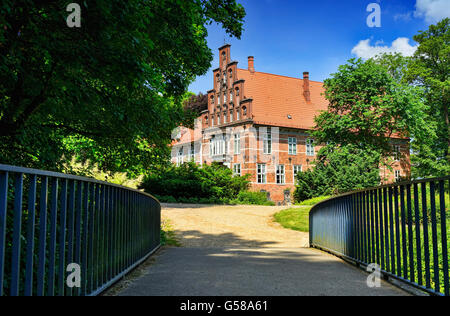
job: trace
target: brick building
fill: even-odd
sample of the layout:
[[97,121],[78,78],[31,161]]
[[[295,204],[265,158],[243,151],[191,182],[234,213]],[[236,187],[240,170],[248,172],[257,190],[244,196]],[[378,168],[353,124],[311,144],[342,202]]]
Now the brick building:
[[[219,48],[220,60],[219,68],[213,70],[214,76],[213,89],[208,92],[208,107],[196,121],[194,130],[180,128],[174,136],[175,141],[172,150],[172,162],[179,164],[192,160],[199,164],[208,164],[215,161],[224,164],[233,170],[236,175],[251,174],[252,190],[267,192],[272,200],[279,203],[289,202],[295,189],[295,174],[310,167],[320,147],[308,134],[314,125],[314,117],[322,110],[327,110],[327,101],[322,95],[324,88],[321,82],[309,81],[309,72],[304,72],[301,79],[265,73],[255,71],[254,57],[248,57],[248,69],[238,68],[238,62],[231,59],[230,44]],[[406,176],[409,172],[409,145],[407,140],[392,139],[394,148],[405,155],[404,159],[398,158],[394,165],[394,172],[379,170],[383,177],[387,177],[392,181],[397,177]]]

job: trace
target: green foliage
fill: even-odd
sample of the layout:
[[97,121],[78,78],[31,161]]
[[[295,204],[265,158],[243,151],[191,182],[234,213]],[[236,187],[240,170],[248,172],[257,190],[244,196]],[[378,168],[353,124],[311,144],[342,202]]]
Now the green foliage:
[[161,224],[161,230],[160,234],[161,238],[161,246],[169,246],[180,247],[181,245],[176,236],[175,231],[171,222],[171,221],[167,220],[163,220]]
[[139,187],[142,181],[143,177],[142,175],[136,178],[130,178],[128,174],[124,172],[107,172],[103,171],[98,168],[98,164],[93,164],[88,161],[84,163],[77,162],[74,157],[70,163],[64,166],[64,170],[66,173],[79,175],[96,179],[98,180],[120,185],[135,189]]
[[435,25],[431,25],[427,31],[420,32],[413,39],[420,44],[417,50],[411,60],[406,71],[404,80],[410,83],[421,87],[426,91],[424,100],[427,106],[424,116],[427,126],[429,130],[425,136],[412,143],[414,153],[412,157],[413,166],[412,170],[414,177],[444,176],[450,174],[450,159],[449,152],[450,140],[448,107],[450,103],[450,19],[446,18]]
[[305,200],[298,205],[307,206],[312,206],[318,203],[327,199],[331,198],[333,196],[319,196],[321,197],[316,197],[311,199]]
[[339,67],[339,71],[324,81],[325,96],[329,103],[328,111],[322,113],[316,117],[316,130],[312,133],[319,143],[331,142],[335,144],[345,145],[350,144],[369,150],[374,150],[386,157],[391,155],[392,150],[390,137],[409,137],[414,130],[426,125],[422,115],[424,111],[421,89],[397,82],[386,67],[371,59],[366,61],[351,59],[348,63]]
[[205,199],[217,201],[233,199],[237,197],[239,192],[247,190],[250,183],[247,176],[239,177],[234,177],[232,171],[228,168],[219,164],[205,165],[201,167],[192,162],[188,162],[178,167],[173,165],[167,167],[151,173],[143,179],[143,183],[141,187],[148,193],[161,197],[165,197],[172,196],[177,202],[188,203],[198,201],[198,199]]
[[292,208],[280,211],[280,212],[275,214],[274,217],[275,221],[281,224],[285,228],[305,232],[309,232],[309,214],[311,207],[303,207],[301,208]]
[[351,145],[341,146],[328,145],[324,147],[319,151],[314,167],[305,171],[297,174],[297,185],[294,194],[294,198],[296,202],[301,202],[313,198],[321,196],[339,194],[359,189],[376,186],[380,183],[379,167],[378,167],[381,156],[377,151],[373,150],[362,149],[358,146]]
[[134,176],[167,160],[172,130],[181,124],[192,125],[192,116],[183,109],[186,89],[196,76],[204,75],[212,62],[212,53],[208,46],[206,25],[215,22],[221,24],[230,36],[241,37],[245,10],[234,0],[190,0],[144,1],[94,0],[81,3],[81,28],[69,28],[66,24],[66,1],[39,1],[26,0],[18,2],[6,1],[0,8],[0,162],[59,171],[74,155],[83,160],[93,161],[103,170],[127,172]]
[[237,200],[232,201],[236,204],[240,204],[259,205],[263,205],[272,206],[276,204],[272,201],[267,200],[267,193],[263,192],[242,191],[241,193],[240,191],[236,199]]

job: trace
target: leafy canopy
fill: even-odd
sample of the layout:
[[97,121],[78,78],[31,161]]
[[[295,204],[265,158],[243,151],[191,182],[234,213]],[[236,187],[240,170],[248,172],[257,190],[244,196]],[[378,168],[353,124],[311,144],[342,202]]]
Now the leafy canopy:
[[345,146],[349,144],[365,149],[378,151],[384,156],[389,156],[392,152],[391,137],[404,138],[410,137],[412,132],[424,125],[421,115],[424,110],[421,90],[415,87],[399,83],[389,72],[386,67],[371,59],[364,61],[360,59],[350,59],[347,64],[340,66],[338,72],[324,82],[325,96],[329,103],[328,111],[322,113],[316,117],[316,130],[312,133],[318,141],[323,143],[328,142]]
[[408,65],[404,78],[406,82],[423,88],[425,92],[425,102],[427,106],[424,119],[430,130],[427,136],[412,144],[414,155],[412,156],[413,168],[413,173],[416,177],[439,176],[448,175],[450,172],[450,158],[449,154],[450,138],[450,128],[448,108],[450,101],[450,19],[446,18],[434,25],[430,25],[429,29],[414,36],[414,40],[419,43],[418,48]]
[[245,10],[234,0],[169,0],[157,1],[135,0],[126,1],[112,0],[85,1],[81,3],[81,28],[68,28],[66,22],[68,1],[47,1],[24,0],[3,2],[0,6],[0,105],[0,162],[5,163],[58,170],[74,155],[97,162],[102,169],[137,172],[167,158],[171,130],[181,124],[190,124],[182,105],[187,88],[196,76],[203,75],[211,65],[212,54],[207,45],[206,25],[217,21],[232,36],[241,37]]

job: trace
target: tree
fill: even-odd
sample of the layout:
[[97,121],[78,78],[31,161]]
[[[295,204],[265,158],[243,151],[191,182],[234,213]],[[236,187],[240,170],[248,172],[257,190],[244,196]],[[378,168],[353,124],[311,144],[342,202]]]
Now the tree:
[[391,143],[391,137],[407,139],[414,133],[423,133],[425,122],[423,118],[424,108],[421,89],[408,85],[400,83],[389,73],[388,68],[371,59],[366,61],[351,59],[348,63],[339,67],[339,71],[324,81],[325,96],[329,103],[328,111],[322,112],[316,119],[316,130],[312,133],[318,142],[324,143],[329,142],[343,146],[352,145],[364,150],[378,152],[384,158],[391,156],[393,151]]
[[294,197],[296,201],[301,201],[320,196],[335,194],[340,194],[351,191],[376,186],[380,183],[380,178],[379,165],[381,157],[380,153],[375,150],[367,150],[355,145],[349,144],[342,146],[330,144],[322,148],[319,152],[312,169],[297,174],[297,185]]
[[416,177],[439,176],[448,175],[450,171],[450,158],[449,154],[450,138],[449,130],[450,126],[448,108],[450,101],[450,19],[446,18],[435,25],[431,25],[427,31],[421,32],[413,38],[419,45],[417,50],[408,65],[405,76],[405,80],[414,85],[422,87],[425,91],[425,100],[427,107],[426,115],[425,119],[430,131],[423,141],[413,142],[414,155],[412,156],[413,166],[413,172]]
[[233,0],[177,0],[156,1],[134,0],[129,1],[109,0],[84,1],[81,7],[81,28],[69,28],[66,24],[66,1],[40,1],[22,0],[3,2],[0,6],[0,115],[0,161],[4,163],[57,170],[76,153],[84,159],[94,159],[100,167],[112,170],[137,172],[137,168],[147,168],[167,155],[171,130],[181,124],[191,124],[192,116],[186,116],[183,107],[186,89],[196,76],[204,74],[211,65],[212,52],[207,46],[205,25],[214,22],[220,23],[231,36],[240,37],[245,13],[244,8]]

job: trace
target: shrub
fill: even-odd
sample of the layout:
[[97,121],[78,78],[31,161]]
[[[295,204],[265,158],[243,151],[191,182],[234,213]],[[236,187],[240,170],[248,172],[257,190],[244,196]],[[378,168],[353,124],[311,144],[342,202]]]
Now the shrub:
[[262,205],[274,205],[276,204],[272,201],[267,200],[267,194],[264,192],[243,191],[239,193],[235,202],[239,204],[243,204]]
[[173,196],[178,202],[191,203],[195,200],[195,204],[201,201],[206,202],[206,199],[215,204],[230,200],[236,198],[240,191],[248,189],[249,185],[248,176],[240,177],[234,177],[232,171],[228,168],[218,164],[206,165],[201,167],[192,162],[188,162],[178,167],[173,165],[152,173],[145,177],[140,188],[151,194],[161,196]]
[[355,190],[376,186],[381,182],[379,167],[381,157],[379,153],[373,150],[359,147],[354,145],[338,146],[329,145],[322,148],[319,153],[312,169],[297,174],[297,186],[294,195],[295,202],[299,202],[316,197],[328,195],[336,195]]

